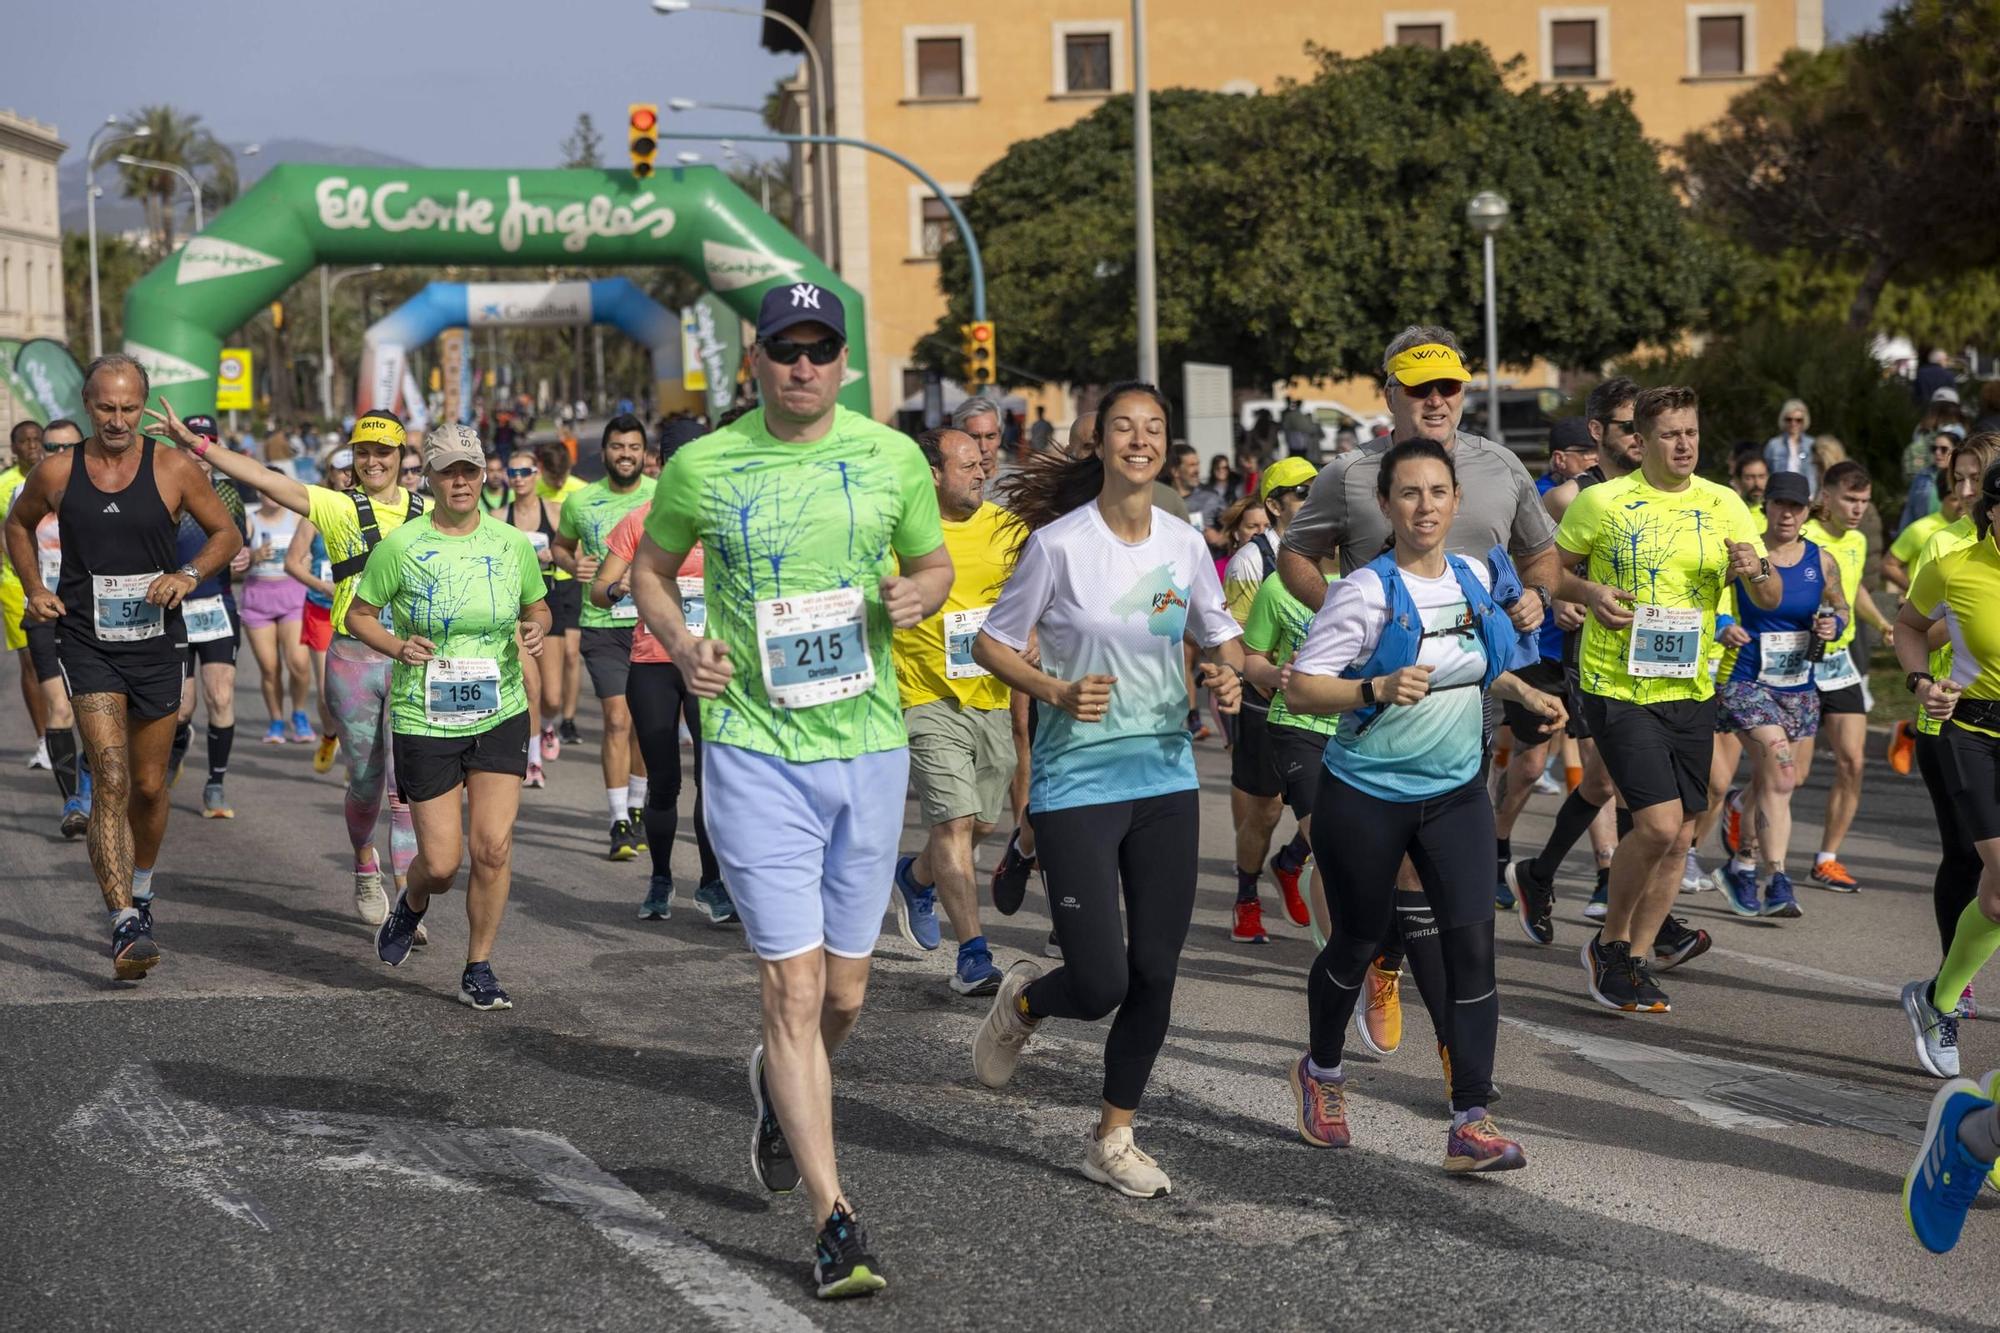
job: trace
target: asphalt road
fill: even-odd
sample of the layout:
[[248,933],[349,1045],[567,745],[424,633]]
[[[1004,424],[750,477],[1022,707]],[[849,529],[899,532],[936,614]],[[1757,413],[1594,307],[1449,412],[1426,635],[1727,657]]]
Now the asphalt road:
[[[1502,918],[1498,1118],[1527,1148],[1527,1170],[1473,1181],[1443,1176],[1444,1087],[1419,1005],[1399,1055],[1376,1061],[1350,1043],[1355,1148],[1311,1151],[1293,1133],[1283,1070],[1302,1046],[1309,939],[1283,924],[1265,949],[1232,944],[1225,755],[1203,744],[1203,886],[1168,1045],[1140,1119],[1141,1141],[1174,1176],[1171,1200],[1128,1201],[1084,1180],[1077,1168],[1097,1100],[1099,1028],[1052,1023],[1000,1094],[972,1079],[969,1042],[984,1005],[947,991],[948,951],[920,956],[888,928],[862,1025],[836,1062],[841,1162],[893,1282],[881,1298],[829,1308],[810,1298],[807,1206],[763,1194],[750,1175],[744,1058],[756,1035],[754,970],[737,934],[680,911],[664,925],[636,919],[646,871],[604,862],[594,735],[564,753],[519,819],[514,899],[496,962],[518,1008],[480,1015],[454,1002],[464,923],[455,897],[429,914],[433,945],[391,972],[352,915],[336,776],[315,777],[306,747],[261,747],[262,706],[245,688],[230,823],[200,821],[198,761],[180,786],[157,883],[162,966],[137,987],[111,981],[102,913],[81,845],[61,842],[49,776],[21,768],[26,726],[11,707],[0,722],[0,1089],[0,1327],[42,1330],[141,1325],[154,1329],[1146,1328],[1990,1328],[1988,1265],[2000,1252],[2000,1212],[1982,1204],[1953,1257],[1925,1255],[1903,1229],[1897,1191],[1932,1090],[1914,1064],[1893,988],[1933,964],[1929,812],[1918,784],[1874,765],[1848,861],[1869,887],[1854,898],[1805,889],[1802,921],[1739,922],[1709,893],[1682,901],[1719,947],[1669,980],[1671,1017],[1618,1017],[1586,1001],[1578,961],[1581,857],[1565,893],[1557,948],[1534,949]],[[1047,925],[1034,894],[1021,916],[988,923],[1002,961],[1038,953]],[[2000,1063],[1994,1024],[1969,1024],[1967,1069]],[[1813,780],[1797,845],[1813,846],[1824,778]],[[1555,802],[1538,797],[1516,843],[1539,839]]]

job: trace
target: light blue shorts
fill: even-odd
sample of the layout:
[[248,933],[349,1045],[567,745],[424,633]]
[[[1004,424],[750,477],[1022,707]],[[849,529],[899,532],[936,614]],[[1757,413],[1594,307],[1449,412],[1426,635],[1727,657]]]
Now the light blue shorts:
[[710,839],[751,947],[762,960],[777,961],[820,948],[844,958],[869,958],[882,927],[902,831],[909,765],[907,748],[800,764],[728,744],[705,744],[701,797]]

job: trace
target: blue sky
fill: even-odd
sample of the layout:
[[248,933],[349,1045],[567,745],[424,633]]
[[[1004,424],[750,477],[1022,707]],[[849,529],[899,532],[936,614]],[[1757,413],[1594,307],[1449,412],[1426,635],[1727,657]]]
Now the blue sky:
[[[76,150],[106,114],[161,100],[198,112],[223,140],[236,143],[293,137],[363,147],[439,166],[552,166],[577,112],[591,111],[616,157],[628,102],[676,97],[755,104],[797,61],[761,51],[758,21],[712,14],[654,15],[644,0],[110,0],[28,0],[12,7],[5,26],[10,56],[0,102],[58,127]],[[1828,31],[1836,40],[1873,24],[1890,0],[1825,0]],[[751,117],[709,111],[680,118],[686,128],[725,133],[755,127]],[[117,71],[107,82],[92,77],[99,68]]]

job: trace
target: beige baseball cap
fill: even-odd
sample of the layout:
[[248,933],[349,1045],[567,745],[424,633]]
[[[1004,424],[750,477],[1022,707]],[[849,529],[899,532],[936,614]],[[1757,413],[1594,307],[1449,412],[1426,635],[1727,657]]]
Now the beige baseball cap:
[[425,439],[423,446],[423,460],[426,471],[440,471],[463,461],[484,468],[485,452],[477,433],[470,425],[450,423],[433,430]]

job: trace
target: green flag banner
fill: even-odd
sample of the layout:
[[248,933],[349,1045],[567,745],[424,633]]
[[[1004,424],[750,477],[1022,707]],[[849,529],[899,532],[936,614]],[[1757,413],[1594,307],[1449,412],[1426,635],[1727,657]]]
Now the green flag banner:
[[25,343],[14,356],[14,371],[17,380],[27,387],[34,408],[42,422],[67,417],[80,423],[86,421],[83,398],[83,373],[66,346],[49,339],[36,339]]
[[713,167],[678,168],[638,181],[627,172],[591,169],[516,171],[393,169],[287,164],[275,168],[132,289],[126,301],[125,350],[146,365],[156,387],[181,413],[214,411],[215,373],[223,338],[319,264],[585,266],[675,265],[702,283],[736,314],[753,320],[766,290],[794,283],[816,283],[841,297],[850,336],[850,368],[840,401],[859,412],[869,410],[863,298]]

